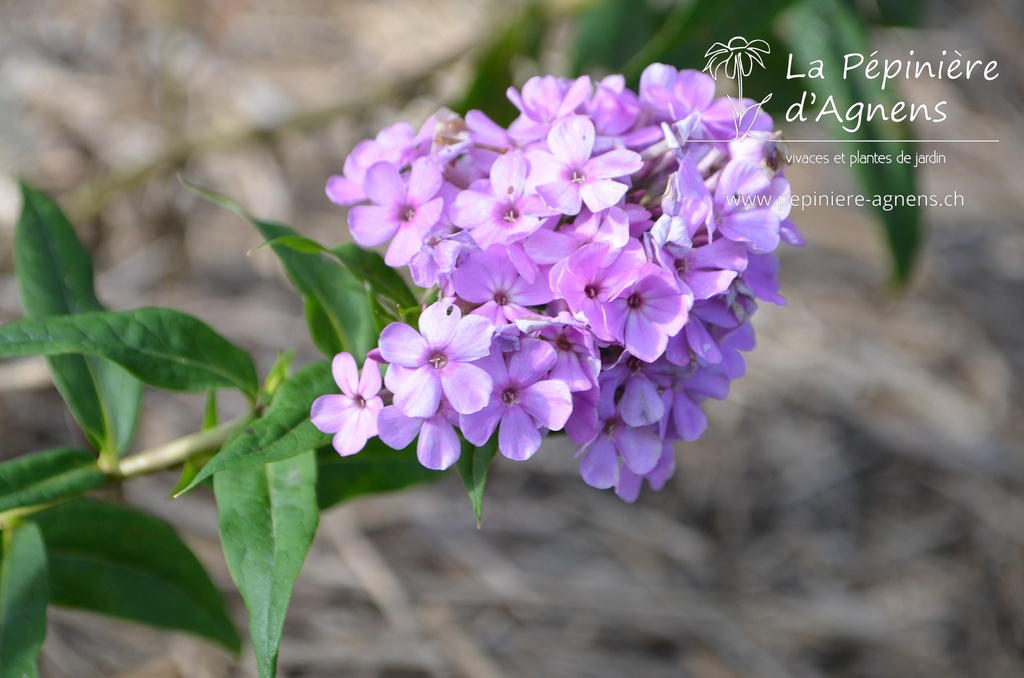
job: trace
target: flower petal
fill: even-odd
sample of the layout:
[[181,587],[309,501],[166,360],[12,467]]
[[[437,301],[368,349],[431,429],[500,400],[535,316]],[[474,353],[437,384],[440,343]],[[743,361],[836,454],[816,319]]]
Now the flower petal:
[[450,423],[448,423],[441,415],[424,420],[420,433],[417,454],[420,463],[427,468],[435,470],[444,470],[450,467],[458,460],[461,451],[458,437]]
[[604,435],[597,439],[587,448],[581,461],[580,468],[581,477],[588,485],[600,489],[612,488],[617,482],[619,474],[619,462],[615,447],[611,440]]
[[426,417],[433,416],[436,412],[440,403],[442,388],[439,371],[430,364],[425,364],[408,374],[404,379],[398,392],[394,394],[393,402],[405,415],[413,417]]
[[542,425],[550,430],[562,430],[573,410],[572,395],[566,382],[552,379],[538,382],[521,390],[519,395],[521,407]]
[[334,379],[344,394],[350,396],[354,396],[359,392],[358,383],[359,376],[357,367],[354,359],[352,355],[346,352],[343,352],[336,355],[332,361],[332,374]]
[[391,208],[372,205],[358,205],[350,209],[348,216],[348,224],[354,240],[360,245],[366,247],[376,246],[390,239],[398,229],[399,224]]
[[422,418],[405,416],[396,406],[383,407],[378,416],[378,434],[381,441],[394,449],[403,449],[408,446],[419,433],[423,422]]
[[499,449],[505,457],[518,461],[524,461],[534,455],[541,445],[541,437],[533,418],[520,407],[506,408],[502,418],[499,433]]
[[[471,364],[456,362],[450,362],[440,373],[440,382],[445,394],[455,411],[461,414],[471,414],[480,410],[488,404],[493,385],[491,376],[481,368]],[[485,323],[487,319],[476,317]]]
[[450,340],[447,345],[446,352],[449,360],[459,362],[470,362],[488,355],[490,351],[490,343],[494,330],[493,326],[485,317],[469,315],[462,318],[458,323]]
[[416,368],[426,363],[428,346],[423,337],[410,326],[404,323],[395,322],[388,325],[382,330],[379,341],[379,350],[383,358],[389,363],[409,368]]

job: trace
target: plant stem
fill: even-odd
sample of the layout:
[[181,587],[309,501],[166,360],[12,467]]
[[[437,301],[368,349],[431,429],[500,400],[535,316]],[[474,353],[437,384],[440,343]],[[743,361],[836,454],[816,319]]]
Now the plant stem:
[[239,416],[208,430],[195,433],[121,459],[115,468],[103,470],[116,479],[124,479],[147,474],[174,466],[187,460],[196,454],[218,448],[241,426],[252,419],[253,415],[249,413]]

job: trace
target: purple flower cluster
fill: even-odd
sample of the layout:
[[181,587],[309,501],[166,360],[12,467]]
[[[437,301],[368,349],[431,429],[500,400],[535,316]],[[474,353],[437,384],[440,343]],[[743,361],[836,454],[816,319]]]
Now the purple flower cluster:
[[[546,431],[563,430],[577,446],[582,478],[596,488],[613,488],[626,501],[636,500],[644,480],[658,490],[674,472],[673,442],[695,440],[707,427],[701,401],[723,398],[745,368],[741,354],[755,345],[749,320],[759,300],[780,304],[776,246],[803,244],[797,228],[787,219],[789,191],[770,117],[751,104],[738,121],[728,100],[714,98],[714,82],[706,74],[655,64],[644,70],[638,93],[627,89],[620,75],[601,80],[537,77],[507,94],[521,115],[505,129],[477,110],[462,118],[442,110],[417,132],[402,122],[359,144],[345,161],[343,175],[330,178],[326,193],[336,203],[349,206],[351,236],[362,246],[387,245],[385,260],[392,267],[407,267],[415,284],[438,292],[440,299],[421,312],[418,330],[397,321],[385,328],[358,381],[351,356],[334,364],[342,395],[321,397],[314,406],[313,422],[333,434],[340,454],[358,451],[372,435],[400,449],[418,437],[418,457],[427,468],[444,469],[461,454],[457,428],[471,444],[482,445],[496,433],[499,452],[520,461],[535,455]],[[372,389],[378,362],[387,364],[384,406]]]

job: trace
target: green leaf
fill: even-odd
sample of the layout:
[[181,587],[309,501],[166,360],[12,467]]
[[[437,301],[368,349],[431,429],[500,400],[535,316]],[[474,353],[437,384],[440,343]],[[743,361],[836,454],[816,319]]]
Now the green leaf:
[[46,628],[46,606],[49,598],[46,553],[39,529],[33,523],[22,523],[12,528],[5,525],[0,542],[0,678],[37,678],[36,658],[45,638]]
[[358,496],[397,490],[424,483],[435,481],[443,477],[445,473],[424,468],[417,459],[415,442],[404,450],[393,450],[377,438],[370,438],[361,452],[343,458],[329,445],[317,449],[317,461],[319,468],[317,487],[317,501],[322,510]]
[[[791,52],[805,63],[813,59],[822,59],[831,64],[841,65],[847,53],[870,53],[868,38],[860,21],[847,7],[837,0],[825,0],[820,2],[804,2],[797,5],[785,16],[781,26]],[[901,286],[909,280],[922,238],[920,209],[903,203],[887,209],[881,204],[875,209],[881,221],[892,262],[894,281]],[[913,145],[900,141],[911,137],[910,125],[877,119],[865,120],[854,134],[844,130],[835,116],[827,115],[826,119],[837,134],[850,138],[849,151],[855,153],[884,153],[895,159],[901,153],[914,154]],[[892,91],[881,91],[876,82],[867,80],[859,70],[846,78],[824,80],[810,79],[809,86],[818,93],[819,101],[833,95],[839,111],[845,111],[855,102],[883,102],[890,107],[896,98]],[[888,163],[859,164],[854,167],[867,194],[871,196],[900,195],[917,195],[915,174],[911,165],[894,162]],[[892,139],[888,144],[857,143],[866,139]]]
[[513,79],[513,67],[517,61],[526,58],[538,59],[543,40],[549,29],[550,22],[544,6],[535,0],[531,0],[523,5],[518,14],[505,31],[499,33],[495,39],[486,45],[474,65],[474,74],[463,98],[454,108],[463,113],[472,109],[484,110],[499,124],[509,124],[517,113],[508,100],[506,94],[507,88]]
[[[288,227],[254,218],[232,200],[218,193],[187,183],[187,187],[211,201],[228,209],[250,223],[261,233],[280,260],[290,280],[302,296],[311,338],[318,349],[329,358],[343,351],[350,352],[360,364],[367,353],[376,346],[378,334],[364,285],[343,267],[326,259],[316,246],[314,252],[297,251],[290,246],[298,242],[313,243]],[[285,244],[277,244],[282,239]]]
[[226,443],[220,452],[205,466],[184,491],[190,490],[205,479],[223,470],[264,464],[289,458],[317,448],[329,441],[331,437],[317,430],[310,420],[310,411],[313,402],[318,396],[338,391],[332,375],[330,362],[322,361],[305,366],[282,385],[265,415],[254,422]]
[[241,644],[219,594],[199,561],[168,525],[156,518],[127,507],[81,499],[56,506],[31,516],[42,532],[48,555],[52,602],[60,606],[89,610],[162,628],[186,631],[209,639],[237,653]]
[[260,678],[271,678],[275,673],[282,629],[292,589],[314,537],[319,518],[315,492],[317,471],[314,453],[310,452],[274,463],[226,470],[215,476],[214,488],[219,514],[219,526],[225,556],[233,579],[244,599],[249,613],[249,626]]
[[0,512],[19,507],[46,503],[74,496],[103,485],[106,479],[97,466],[95,455],[85,450],[70,448],[57,448],[13,459],[0,464]]
[[461,455],[456,464],[456,468],[469,495],[477,522],[479,527],[482,517],[482,505],[487,473],[498,447],[497,434],[495,434],[482,447],[476,447],[463,439]]
[[[22,305],[27,317],[34,318],[105,310],[94,293],[93,270],[89,254],[78,238],[73,228],[57,205],[45,195],[22,183],[23,207],[17,228],[14,246],[15,269]],[[116,364],[100,358],[74,355],[48,357],[55,385],[91,444],[97,449],[114,454],[126,451],[133,439],[140,409],[142,384]]]
[[103,357],[118,363],[145,383],[170,390],[193,391],[235,387],[254,400],[258,389],[254,364],[246,353],[194,317],[168,308],[147,308],[130,311],[81,313],[76,315],[28,318],[0,327],[0,357],[43,355],[85,354]]

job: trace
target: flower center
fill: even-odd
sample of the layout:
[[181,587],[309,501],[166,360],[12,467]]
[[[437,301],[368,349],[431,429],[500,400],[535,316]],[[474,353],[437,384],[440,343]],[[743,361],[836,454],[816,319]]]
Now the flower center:
[[406,206],[403,210],[400,210],[402,216],[402,220],[406,222],[412,221],[416,214],[416,209],[410,206]]
[[586,178],[581,172],[577,170],[573,170],[571,180],[574,183],[581,184],[586,182]]
[[518,215],[514,209],[510,208],[503,216],[503,220],[509,223],[515,223],[518,219]]
[[447,357],[442,353],[439,352],[434,354],[429,358],[428,362],[436,369],[440,369],[444,368],[447,362]]
[[554,343],[556,348],[560,351],[566,352],[572,350],[572,345],[568,338],[563,334],[559,334]]
[[508,302],[508,296],[503,292],[499,291],[494,293],[493,299],[497,305],[502,306],[506,305]]
[[627,306],[632,309],[639,308],[643,303],[642,297],[637,293],[632,293],[627,299]]
[[366,408],[366,401],[364,397],[358,394],[352,397],[352,399],[358,408]]
[[616,420],[612,419],[606,421],[601,432],[605,435],[609,437],[613,437],[616,427]]
[[690,267],[688,260],[684,258],[676,259],[675,263],[675,267],[677,274],[681,277],[685,276],[688,272]]
[[588,298],[593,299],[598,295],[599,289],[594,285],[591,284],[584,287],[584,293]]
[[504,405],[509,406],[513,406],[519,402],[517,391],[513,388],[507,388],[501,393],[501,398]]

